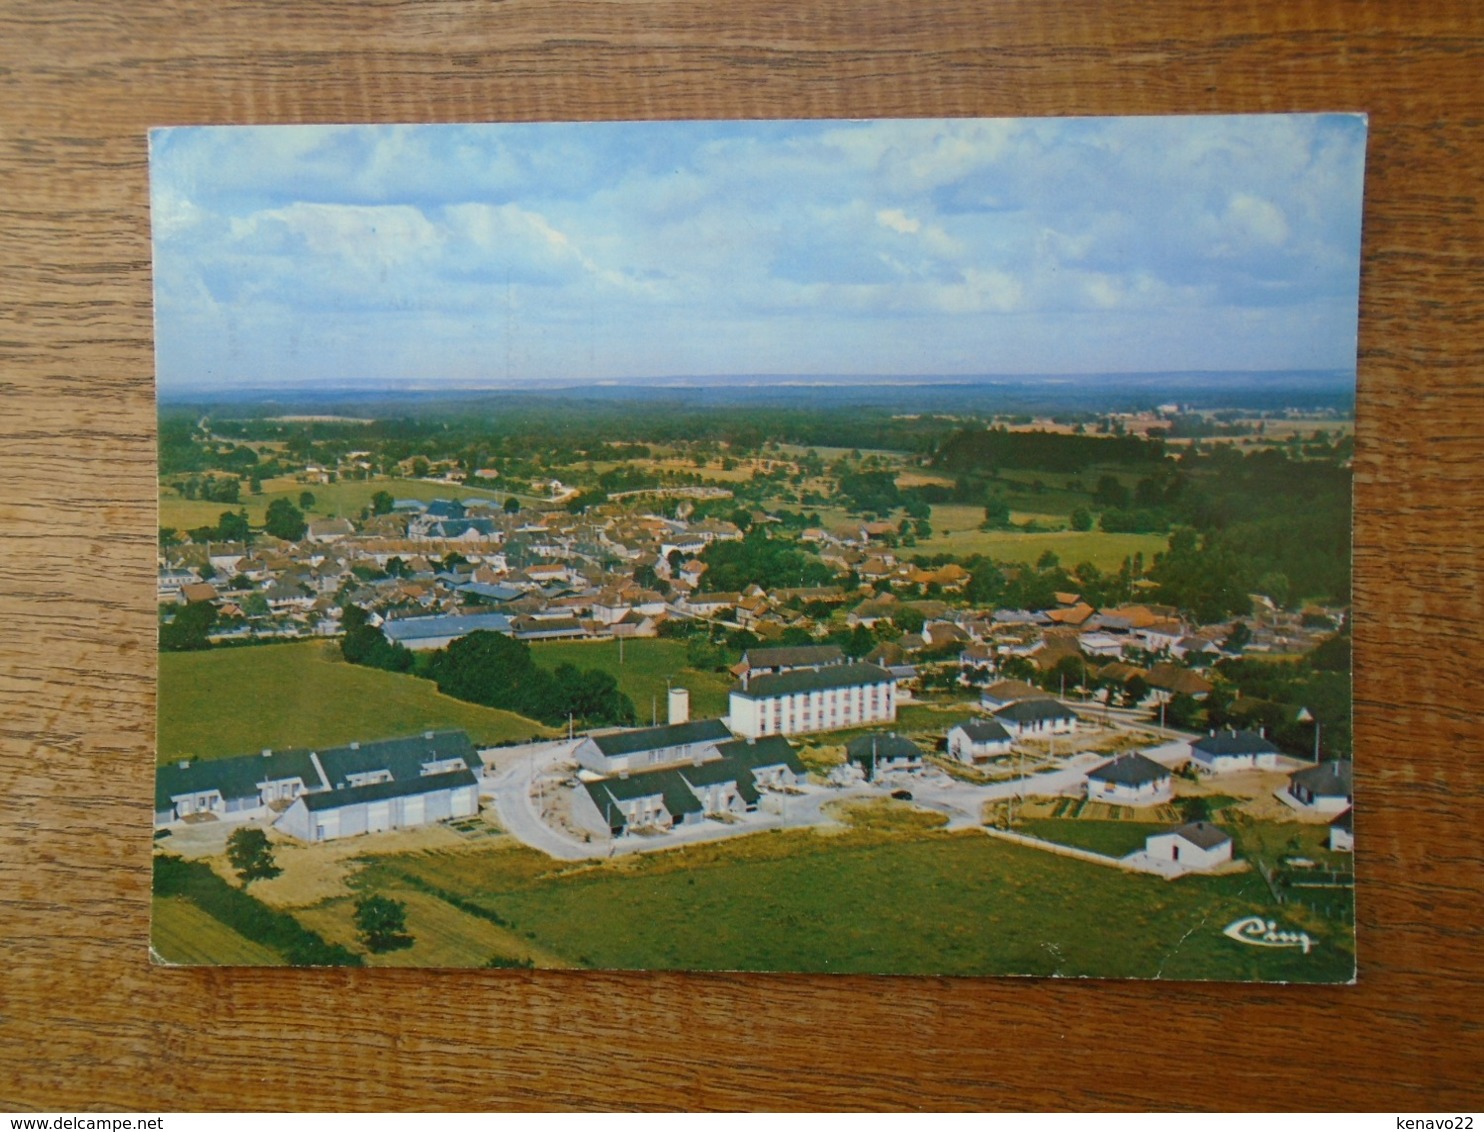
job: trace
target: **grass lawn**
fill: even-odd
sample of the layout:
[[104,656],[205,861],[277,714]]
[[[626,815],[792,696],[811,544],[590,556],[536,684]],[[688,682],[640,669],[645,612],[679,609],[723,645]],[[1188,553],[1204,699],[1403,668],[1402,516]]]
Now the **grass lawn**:
[[1017,828],[1017,832],[1065,845],[1117,858],[1144,848],[1146,838],[1151,833],[1167,831],[1170,827],[1168,823],[1045,818],[1024,820]]
[[[933,537],[918,542],[916,550],[908,553],[925,554],[950,553],[960,557],[979,552],[999,561],[1033,563],[1048,550],[1057,555],[1062,564],[1069,568],[1087,561],[1104,571],[1117,570],[1124,558],[1142,552],[1147,560],[1167,548],[1168,537],[1163,535],[1131,534],[1111,534],[1097,530],[1082,532],[1063,530],[1033,533],[1012,530],[980,532],[973,523],[967,527],[941,524],[937,514],[941,507],[934,507]],[[1014,519],[1023,520],[1027,515],[1011,514]]]
[[[591,864],[560,864],[526,848],[502,846],[483,853],[431,853],[371,860],[360,880],[369,887],[407,885],[405,874],[487,908],[536,947],[586,967],[1048,975],[1198,979],[1340,981],[1353,972],[1353,934],[1347,925],[1325,920],[1303,908],[1275,906],[1262,879],[1254,874],[1164,880],[1124,873],[987,838],[978,832],[948,833],[932,828],[940,819],[904,807],[852,816],[853,826],[843,831],[792,830]],[[1220,934],[1225,924],[1257,913],[1306,930],[1319,944],[1311,954],[1245,947]],[[463,961],[480,964],[487,956],[470,954]]]
[[214,758],[253,752],[265,748],[318,747],[411,734],[429,728],[464,728],[476,742],[491,743],[555,733],[532,719],[442,696],[430,681],[349,664],[339,658],[335,642],[311,641],[160,655],[157,748],[160,762],[188,756]]
[[619,663],[619,643],[613,640],[590,642],[536,642],[531,645],[532,658],[543,667],[554,668],[563,663],[570,663],[580,668],[596,668],[609,672],[617,678],[620,688],[633,701],[641,724],[647,724],[657,704],[659,722],[665,722],[667,709],[667,678],[674,677],[673,684],[690,690],[691,717],[696,719],[721,717],[729,710],[728,691],[734,681],[728,674],[700,671],[687,666],[687,647],[684,641],[647,638],[627,641],[623,645],[623,664]]
[[327,940],[363,952],[368,966],[440,967],[481,966],[491,957],[519,960],[531,959],[543,967],[562,967],[571,965],[533,946],[516,932],[454,907],[436,897],[405,887],[378,888],[376,892],[406,904],[407,932],[414,941],[411,947],[378,954],[367,951],[357,938],[354,922],[354,898],[335,899],[295,912],[296,918]]
[[284,965],[285,960],[274,951],[241,935],[199,908],[184,896],[154,898],[152,905],[151,942],[155,951],[169,963],[244,966]]

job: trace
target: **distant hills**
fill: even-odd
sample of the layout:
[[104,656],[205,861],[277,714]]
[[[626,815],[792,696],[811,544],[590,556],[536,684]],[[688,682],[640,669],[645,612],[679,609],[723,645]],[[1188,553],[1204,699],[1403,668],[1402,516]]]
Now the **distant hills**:
[[219,387],[167,388],[160,391],[160,405],[202,408],[227,405],[265,415],[307,412],[365,416],[404,415],[413,410],[447,412],[462,404],[474,410],[519,401],[659,402],[697,406],[869,406],[919,412],[998,412],[1021,413],[1134,411],[1172,402],[1193,408],[1275,409],[1289,407],[1353,411],[1355,396],[1354,371],[1268,371],[953,376],[740,375],[561,383],[527,387],[491,382],[487,388],[431,387],[425,382],[399,389],[341,381],[314,388]]

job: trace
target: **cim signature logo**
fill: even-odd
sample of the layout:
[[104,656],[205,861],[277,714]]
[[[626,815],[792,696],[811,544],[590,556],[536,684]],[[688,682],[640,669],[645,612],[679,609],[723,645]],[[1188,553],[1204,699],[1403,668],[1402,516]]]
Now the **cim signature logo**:
[[1235,941],[1254,946],[1286,948],[1298,947],[1307,955],[1314,944],[1306,932],[1278,931],[1275,921],[1266,920],[1259,916],[1250,916],[1236,920],[1224,929],[1223,934]]

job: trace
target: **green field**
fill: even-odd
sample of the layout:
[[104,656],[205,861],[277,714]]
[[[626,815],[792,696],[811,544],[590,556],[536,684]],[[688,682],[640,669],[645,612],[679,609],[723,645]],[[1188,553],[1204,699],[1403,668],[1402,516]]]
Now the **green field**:
[[[159,526],[185,530],[216,523],[223,511],[247,510],[250,524],[261,527],[267,508],[274,499],[287,498],[298,507],[301,494],[307,491],[315,497],[315,503],[304,512],[310,518],[333,517],[357,517],[377,492],[386,491],[398,499],[416,499],[420,500],[482,498],[503,502],[512,492],[416,480],[382,478],[368,481],[344,481],[327,485],[295,483],[291,478],[265,480],[263,495],[250,495],[244,483],[240,503],[234,504],[183,499],[174,490],[161,486]],[[535,497],[515,492],[528,503]]]
[[184,897],[174,896],[154,899],[152,903],[151,944],[155,951],[168,963],[193,965],[202,964],[245,966],[284,965],[283,958],[266,946],[253,942],[225,925]]
[[698,671],[686,665],[687,646],[684,641],[650,638],[627,641],[623,644],[621,665],[619,643],[612,640],[589,642],[538,642],[531,645],[532,658],[541,666],[552,669],[565,662],[580,668],[597,668],[611,673],[617,678],[621,690],[634,702],[640,724],[647,724],[655,713],[660,723],[665,722],[667,707],[667,678],[673,678],[673,685],[689,689],[692,718],[712,718],[726,715],[729,709],[728,690],[733,682],[728,674]]
[[212,758],[248,753],[265,748],[317,747],[410,734],[430,728],[463,728],[479,743],[492,743],[555,733],[531,719],[442,696],[431,682],[411,676],[351,665],[340,659],[336,642],[312,641],[183,653],[164,653],[159,656],[158,759],[163,762],[188,756]]
[[[422,892],[405,887],[379,890],[406,905],[407,932],[414,940],[412,947],[365,956],[368,966],[439,967],[481,965],[494,956],[517,961],[533,960],[542,967],[559,967],[571,965],[542,952],[509,929],[463,911]],[[304,925],[327,940],[361,951],[354,924],[354,898],[344,898],[325,902],[294,914]]]
[[1169,823],[1046,818],[1025,820],[1016,827],[1019,833],[1116,858],[1120,858],[1143,848],[1147,837],[1152,833],[1169,831]]
[[[1147,561],[1167,548],[1168,536],[1152,534],[1112,534],[1097,530],[1078,532],[1067,529],[1033,533],[1013,530],[999,531],[979,531],[976,524],[983,518],[983,509],[954,504],[933,506],[933,537],[919,541],[916,549],[898,553],[930,555],[948,552],[961,558],[977,552],[1000,561],[1033,563],[1049,549],[1068,568],[1087,561],[1104,571],[1116,570],[1126,558],[1141,552]],[[1048,524],[1054,522],[1065,524],[1066,516],[1040,516],[1030,513],[1012,512],[1012,520],[1020,523],[1031,517]]]
[[[900,806],[864,816],[846,832],[785,831],[594,864],[561,864],[508,842],[479,853],[434,853],[372,859],[357,880],[362,887],[379,891],[431,885],[477,903],[538,949],[586,967],[1049,975],[1339,982],[1353,974],[1353,936],[1348,926],[1321,919],[1301,908],[1275,906],[1263,881],[1253,873],[1219,877],[1188,877],[1176,883],[1117,871],[990,839],[977,832],[946,833],[933,828],[941,820]],[[1246,947],[1222,936],[1224,925],[1252,913],[1302,928],[1319,942],[1312,954]],[[468,953],[463,962],[476,966],[488,956]]]

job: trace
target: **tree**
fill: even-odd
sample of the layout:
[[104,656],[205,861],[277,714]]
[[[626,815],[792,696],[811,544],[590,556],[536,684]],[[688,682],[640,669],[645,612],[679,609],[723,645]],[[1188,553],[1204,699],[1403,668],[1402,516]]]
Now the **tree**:
[[987,503],[984,509],[983,525],[986,529],[1007,527],[1011,521],[1011,513],[1008,503],[1001,497],[992,497]]
[[1236,621],[1222,645],[1223,651],[1233,653],[1241,652],[1251,641],[1253,635],[1251,630],[1244,621]]
[[1125,684],[1123,695],[1123,705],[1129,707],[1134,707],[1141,703],[1148,695],[1150,690],[1146,681],[1142,676],[1135,674]]
[[250,538],[250,530],[247,515],[245,511],[234,512],[223,512],[219,517],[219,521],[214,533],[216,541],[238,542],[247,543]]
[[357,900],[355,904],[354,921],[359,936],[363,944],[373,952],[379,953],[411,947],[414,941],[406,930],[406,904],[377,894]]
[[208,635],[216,621],[216,609],[208,602],[193,602],[178,610],[170,621],[161,625],[159,631],[159,647],[161,651],[195,651],[207,649],[210,645]]
[[1071,530],[1083,532],[1092,530],[1093,521],[1091,513],[1086,508],[1078,507],[1071,512],[1070,519]]
[[240,827],[228,837],[227,848],[228,859],[245,888],[254,880],[270,879],[279,875],[282,870],[276,865],[272,847],[263,829],[252,827]]
[[304,491],[299,494],[299,504],[300,508],[307,510],[313,507],[317,499],[312,492]]
[[1177,807],[1184,822],[1199,822],[1207,820],[1210,816],[1210,806],[1207,797],[1196,795],[1183,797],[1177,802]]
[[395,502],[393,495],[384,490],[379,490],[373,494],[370,501],[372,514],[377,515],[390,514],[394,508]]
[[274,537],[288,541],[297,541],[303,537],[308,528],[303,513],[284,497],[272,501],[267,508],[265,524],[265,531]]
[[502,508],[506,514],[517,514],[522,508],[521,502],[516,496],[512,495],[507,498]]

